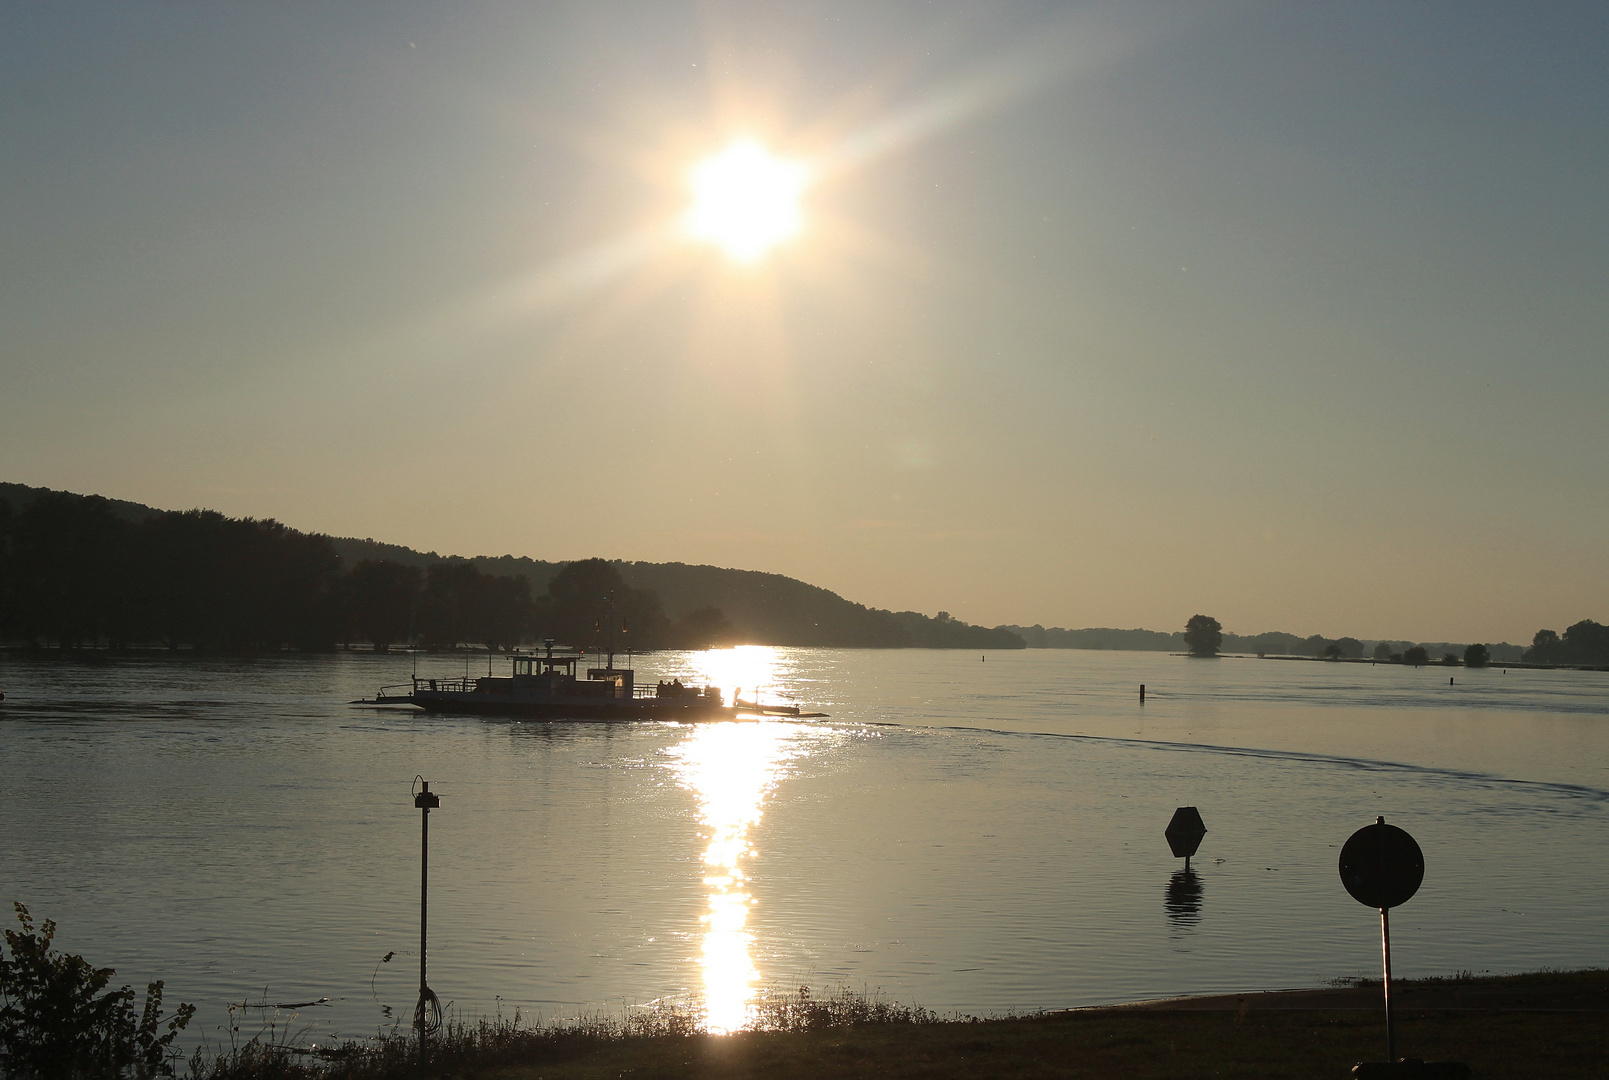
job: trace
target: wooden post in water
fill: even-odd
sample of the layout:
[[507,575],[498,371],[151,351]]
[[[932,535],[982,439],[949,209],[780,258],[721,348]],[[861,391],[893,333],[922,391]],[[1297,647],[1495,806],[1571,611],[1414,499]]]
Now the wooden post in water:
[[1146,691],[1145,684],[1141,683],[1139,687],[1139,699],[1142,704],[1145,702],[1146,696]]

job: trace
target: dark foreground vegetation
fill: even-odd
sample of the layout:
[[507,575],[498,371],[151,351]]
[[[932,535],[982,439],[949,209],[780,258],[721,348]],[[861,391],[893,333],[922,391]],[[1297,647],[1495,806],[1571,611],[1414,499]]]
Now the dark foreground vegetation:
[[[132,990],[105,991],[113,972],[52,949],[53,923],[36,929],[25,908],[15,905],[23,930],[8,932],[0,966],[0,1074],[12,1080],[136,1080],[185,1074],[204,1080],[408,1080],[415,1077],[500,1078],[504,1080],[600,1080],[604,1077],[660,1078],[971,1077],[1287,1078],[1344,1077],[1354,1061],[1379,1058],[1383,1035],[1377,984],[1295,994],[1257,994],[989,1019],[950,1017],[849,992],[817,996],[807,988],[762,996],[749,1031],[719,1037],[698,1032],[695,1016],[676,1007],[629,1011],[622,1020],[595,1017],[536,1026],[511,1018],[449,1024],[430,1034],[423,1068],[417,1039],[401,1031],[374,1039],[317,1047],[275,1028],[242,1037],[233,1009],[228,1047],[204,1047],[183,1059],[171,1044],[195,1011],[188,1004],[163,1023],[159,983],[151,985],[142,1017],[132,1011]],[[1398,1045],[1412,1057],[1467,1062],[1477,1078],[1600,1077],[1609,1053],[1609,970],[1399,982]]]
[[580,647],[647,650],[745,643],[852,647],[1023,648],[1011,632],[968,625],[948,616],[872,609],[781,575],[667,564],[624,563],[593,559],[560,564],[521,559],[444,558],[390,545],[303,533],[272,520],[230,518],[212,511],[167,512],[90,496],[0,484],[0,640],[72,648],[152,646],[234,652],[332,649],[355,642],[449,648],[464,644],[504,649],[549,638]]
[[[422,1075],[509,1080],[601,1080],[605,1077],[800,1080],[819,1077],[912,1078],[1062,1077],[1146,1080],[1194,1078],[1344,1078],[1356,1061],[1383,1058],[1383,1022],[1378,1009],[1190,1008],[1109,1008],[995,1019],[947,1018],[846,993],[820,999],[805,990],[767,1000],[756,1018],[756,1030],[724,1036],[701,1035],[674,1013],[653,1014],[622,1023],[596,1021],[532,1029],[513,1022],[454,1027],[438,1036],[428,1069],[419,1072],[410,1056],[418,1045],[401,1037],[360,1052],[348,1047],[320,1059],[263,1048],[197,1062],[198,1075],[218,1080],[253,1078],[384,1080]],[[1565,982],[1577,992],[1560,1009],[1401,1009],[1397,1016],[1399,1047],[1416,1058],[1465,1061],[1476,1079],[1600,1077],[1609,1051],[1609,1029],[1603,1009],[1570,1011],[1582,999],[1601,999],[1609,974],[1600,971],[1524,977]]]
[[164,1023],[161,980],[148,985],[141,1011],[134,1010],[135,992],[130,986],[107,990],[115,970],[93,967],[83,957],[54,950],[55,922],[48,920],[37,926],[27,908],[19,903],[13,904],[21,929],[4,931],[5,948],[0,951],[0,1075],[17,1080],[66,1080],[131,1076],[143,1079],[172,1075],[177,1054],[171,1045],[195,1013],[193,1005],[183,1004]]

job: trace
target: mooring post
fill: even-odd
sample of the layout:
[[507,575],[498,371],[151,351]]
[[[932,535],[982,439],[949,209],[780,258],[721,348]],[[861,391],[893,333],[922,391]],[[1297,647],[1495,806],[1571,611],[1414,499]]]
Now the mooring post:
[[1141,683],[1139,687],[1139,699],[1141,703],[1144,703],[1146,696],[1146,691],[1145,684]]

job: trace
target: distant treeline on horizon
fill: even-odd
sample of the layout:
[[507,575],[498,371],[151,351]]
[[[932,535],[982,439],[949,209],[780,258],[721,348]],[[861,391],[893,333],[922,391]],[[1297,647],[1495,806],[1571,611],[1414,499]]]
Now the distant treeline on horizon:
[[[1401,654],[1416,646],[1437,660],[1447,655],[1461,656],[1469,643],[1427,642],[1387,639],[1330,638],[1316,634],[1305,637],[1283,632],[1267,632],[1256,635],[1241,635],[1225,632],[1221,652],[1265,656],[1293,656],[1322,658],[1335,645],[1335,654],[1346,660],[1377,656],[1383,658]],[[1093,628],[1083,629],[1048,628],[1041,626],[1011,626],[1004,627],[1021,636],[1029,648],[1187,652],[1183,631],[1169,633],[1140,629]],[[1504,642],[1487,644],[1492,663],[1522,663],[1527,650],[1521,646]],[[1567,661],[1536,660],[1540,663],[1563,663]]]
[[[561,564],[514,556],[462,558],[374,541],[303,533],[270,519],[229,518],[212,510],[164,511],[129,502],[0,482],[0,641],[59,646],[159,646],[223,651],[326,650],[353,643],[506,649],[548,638],[585,648],[699,648],[735,643],[828,647],[1186,651],[1182,632],[970,625],[941,612],[934,616],[865,607],[825,589],[777,574],[681,564],[588,560]],[[1250,636],[1223,634],[1222,652],[1277,656],[1391,657],[1421,647],[1432,660],[1463,654],[1464,643],[1364,640],[1273,632]],[[1587,619],[1559,632],[1539,630],[1530,649],[1505,643],[1487,644],[1491,662],[1609,667],[1609,629]]]

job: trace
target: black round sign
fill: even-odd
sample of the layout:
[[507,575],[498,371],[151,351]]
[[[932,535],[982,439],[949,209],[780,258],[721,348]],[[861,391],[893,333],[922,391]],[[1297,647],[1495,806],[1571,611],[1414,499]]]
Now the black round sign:
[[1404,830],[1384,823],[1383,819],[1355,832],[1344,845],[1339,858],[1339,872],[1344,885],[1350,895],[1364,905],[1375,908],[1391,908],[1404,903],[1415,894],[1423,880],[1424,864],[1422,852],[1416,841]]

